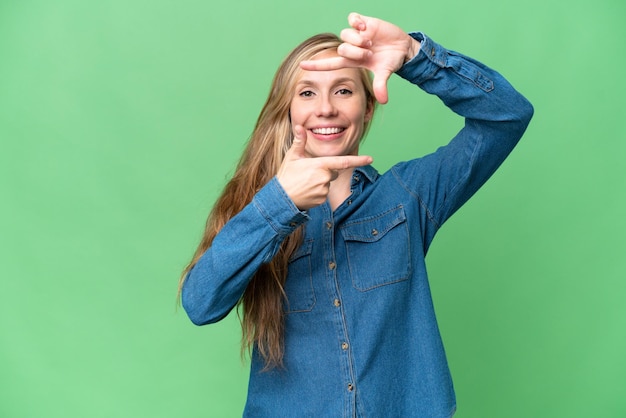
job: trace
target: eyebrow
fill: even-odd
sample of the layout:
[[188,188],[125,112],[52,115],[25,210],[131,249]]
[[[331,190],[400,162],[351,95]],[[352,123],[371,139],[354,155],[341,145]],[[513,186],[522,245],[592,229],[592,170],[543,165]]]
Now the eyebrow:
[[[334,81],[333,84],[334,85],[346,83],[349,83],[358,84],[353,78],[347,77],[341,77]],[[317,83],[311,80],[305,79],[301,79],[303,80],[298,81],[297,85],[316,85]]]

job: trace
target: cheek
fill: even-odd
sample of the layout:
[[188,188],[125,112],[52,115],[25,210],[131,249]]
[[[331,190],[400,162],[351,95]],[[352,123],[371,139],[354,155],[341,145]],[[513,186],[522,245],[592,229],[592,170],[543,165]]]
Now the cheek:
[[357,127],[360,132],[364,129],[364,126],[368,119],[366,113],[364,112],[358,111],[360,112],[355,112],[352,118],[352,123]]
[[368,121],[369,117],[367,104],[365,100],[361,99],[358,103],[354,103],[354,107],[352,109],[352,120],[357,124],[363,124]]
[[295,105],[292,104],[290,108],[290,119],[292,123],[292,127],[298,124],[302,124],[305,119],[305,115],[301,106]]

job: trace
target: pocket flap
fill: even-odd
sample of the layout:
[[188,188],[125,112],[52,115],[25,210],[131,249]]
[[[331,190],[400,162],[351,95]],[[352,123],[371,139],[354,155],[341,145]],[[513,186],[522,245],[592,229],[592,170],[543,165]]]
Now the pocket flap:
[[347,223],[340,227],[344,240],[349,241],[372,242],[378,241],[388,232],[396,226],[406,221],[406,217],[403,206],[402,205],[377,215],[364,218]]
[[310,255],[312,251],[312,248],[313,240],[307,240],[302,243],[290,257],[289,259],[289,263],[290,263],[295,260],[304,256]]

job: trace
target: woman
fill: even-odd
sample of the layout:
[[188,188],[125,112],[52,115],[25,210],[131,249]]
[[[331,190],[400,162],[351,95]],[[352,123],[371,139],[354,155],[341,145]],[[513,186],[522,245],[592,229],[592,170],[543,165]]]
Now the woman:
[[[245,416],[378,417],[452,417],[457,404],[432,304],[424,260],[428,248],[437,230],[496,170],[521,137],[532,115],[533,107],[496,72],[474,60],[443,48],[421,33],[406,34],[398,26],[373,18],[351,13],[348,28],[341,33],[341,40],[331,35],[316,36],[299,45],[281,64],[252,136],[235,173],[210,214],[203,240],[181,279],[182,303],[192,321],[199,325],[220,321],[240,302],[243,313],[244,346],[253,350]],[[370,165],[372,157],[357,154],[374,112],[376,102],[387,102],[386,81],[394,73],[438,97],[455,112],[466,118],[464,127],[449,144],[424,157],[396,164],[382,176]],[[374,74],[372,85],[368,70]]]

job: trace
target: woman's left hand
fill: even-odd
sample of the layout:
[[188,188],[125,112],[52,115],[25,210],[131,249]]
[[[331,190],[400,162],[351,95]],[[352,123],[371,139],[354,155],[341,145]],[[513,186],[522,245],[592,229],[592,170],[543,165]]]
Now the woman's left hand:
[[382,105],[388,102],[387,81],[391,75],[419,52],[420,43],[411,37],[400,28],[388,22],[376,18],[364,16],[356,13],[351,13],[347,19],[351,27],[344,29],[341,33],[342,44],[338,48],[338,57],[308,60],[301,63],[301,68],[308,70],[333,70],[341,68],[362,67],[371,71],[374,75],[373,87],[376,98]]

